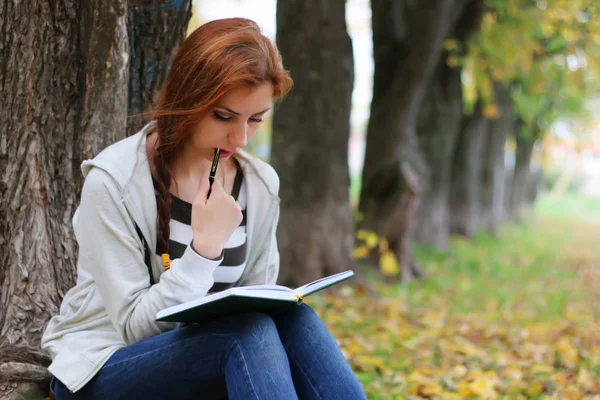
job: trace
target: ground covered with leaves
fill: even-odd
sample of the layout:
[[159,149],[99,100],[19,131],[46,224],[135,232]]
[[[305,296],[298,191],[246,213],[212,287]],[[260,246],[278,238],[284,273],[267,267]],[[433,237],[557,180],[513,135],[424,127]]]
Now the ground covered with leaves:
[[357,286],[346,286],[336,295],[316,296],[309,301],[329,326],[364,387],[369,399],[600,399],[600,201],[542,199],[527,223],[505,226],[496,238],[483,235],[472,240],[454,239],[449,252],[441,253],[420,247],[415,251],[429,278],[406,285],[381,283],[377,278],[369,279],[368,290]]

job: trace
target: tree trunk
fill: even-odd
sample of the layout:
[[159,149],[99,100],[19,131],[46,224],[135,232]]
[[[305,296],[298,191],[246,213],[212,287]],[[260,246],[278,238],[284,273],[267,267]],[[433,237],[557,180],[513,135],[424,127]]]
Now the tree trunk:
[[478,103],[472,115],[465,117],[455,152],[452,173],[452,181],[450,195],[450,229],[452,233],[470,237],[481,227],[482,179],[482,167],[483,163],[485,138],[488,133],[489,122],[482,113],[481,104]]
[[40,336],[50,316],[57,312],[62,297],[75,281],[76,244],[73,240],[71,220],[78,201],[82,179],[79,167],[82,160],[125,135],[127,66],[126,15],[125,0],[98,0],[89,2],[34,0],[2,2],[0,31],[4,33],[0,47],[2,94],[0,101],[0,170],[2,174],[0,206],[0,246],[3,250],[0,256],[0,370],[4,381],[31,381],[47,385],[48,373],[40,377],[39,365],[46,366],[50,359],[39,350]]
[[402,270],[402,279],[409,280],[420,274],[409,250],[415,224],[415,208],[422,186],[420,179],[426,164],[420,152],[416,134],[418,115],[431,77],[442,55],[442,43],[454,27],[457,20],[468,1],[457,0],[453,1],[428,0],[417,3],[397,0],[372,0],[372,11],[375,71],[371,115],[368,125],[366,151],[362,179],[363,184],[360,199],[360,209],[363,215],[362,228],[374,231],[387,238],[400,263]]
[[278,236],[281,259],[280,282],[289,285],[302,284],[329,274],[352,268],[353,224],[349,201],[348,143],[350,130],[350,115],[353,84],[353,60],[351,40],[346,31],[345,18],[345,1],[291,0],[277,3],[277,40],[286,68],[290,69],[296,88],[275,108],[271,162],[281,177],[281,212]]
[[[448,249],[449,229],[449,216],[448,207],[453,155],[460,130],[463,112],[461,74],[462,67],[450,68],[447,60],[448,54],[444,52],[430,81],[428,91],[423,101],[419,115],[417,133],[421,151],[425,160],[425,167],[421,176],[423,192],[416,212],[416,238],[418,242],[435,246],[439,251]],[[471,1],[465,8],[451,36],[463,46],[470,35],[479,28],[484,8],[483,0]]]
[[538,168],[533,170],[532,171],[530,166],[529,178],[525,189],[524,198],[523,204],[527,207],[533,207],[539,195],[540,188],[542,181],[543,175],[542,170]]
[[482,219],[482,226],[485,230],[494,235],[496,234],[505,216],[505,208],[504,204],[505,190],[505,145],[507,137],[514,134],[514,118],[513,105],[508,89],[503,85],[498,83],[495,86],[496,103],[502,113],[499,118],[491,121],[485,140],[485,155],[483,159],[483,168],[482,207],[481,211]]
[[147,117],[137,115],[146,111],[152,106],[166,76],[176,46],[186,37],[187,27],[192,14],[192,0],[178,0],[167,2],[159,0],[129,0],[130,9],[129,18],[129,32],[133,33],[129,36],[130,52],[128,114],[127,131],[128,135],[135,134],[148,121]]
[[[28,381],[47,389],[49,375],[45,368],[51,360],[39,348],[40,338],[50,316],[57,312],[62,298],[75,281],[77,246],[73,236],[71,220],[79,201],[82,179],[80,164],[84,159],[91,158],[104,148],[126,136],[127,92],[129,83],[127,11],[127,0],[61,1],[6,1],[0,4],[0,32],[11,32],[0,37],[0,79],[3,95],[0,100],[0,246],[3,250],[0,261],[0,387],[13,388],[8,382],[19,383],[19,388],[12,395],[32,389]],[[167,64],[172,48],[164,44],[163,62]],[[144,79],[145,70],[136,72],[141,82],[151,82],[155,77]],[[185,25],[187,19],[174,19]],[[165,30],[157,30],[157,35],[162,35]],[[182,26],[172,30],[184,31]]]
[[522,216],[521,212],[525,201],[525,197],[527,190],[527,186],[531,183],[530,172],[530,163],[535,141],[531,136],[518,132],[516,138],[516,152],[515,163],[511,188],[509,211],[511,219],[519,221]]
[[420,113],[417,130],[420,148],[425,160],[425,167],[421,177],[423,190],[416,216],[416,239],[419,243],[432,245],[441,250],[448,248],[449,226],[448,200],[451,178],[453,152],[460,129],[460,123],[462,119],[462,95],[461,68],[452,69],[447,66],[445,54],[441,59],[429,86],[429,91],[423,102]]

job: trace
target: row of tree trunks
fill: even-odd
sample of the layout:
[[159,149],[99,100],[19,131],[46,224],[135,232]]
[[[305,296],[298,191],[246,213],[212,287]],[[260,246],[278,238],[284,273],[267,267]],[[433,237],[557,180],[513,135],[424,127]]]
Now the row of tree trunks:
[[[419,243],[432,245],[441,251],[447,249],[449,240],[449,195],[451,184],[452,163],[455,149],[460,130],[463,111],[461,73],[462,67],[449,68],[447,61],[447,53],[443,53],[434,72],[420,110],[417,131],[420,148],[425,160],[425,166],[421,176],[423,190],[416,214],[416,239]],[[485,2],[478,0],[471,2],[466,6],[451,35],[461,46],[465,46],[466,42],[471,35],[479,29]]]
[[[73,236],[71,220],[79,201],[82,178],[79,165],[84,159],[92,157],[108,145],[126,136],[129,77],[129,52],[128,5],[126,0],[96,0],[85,2],[71,0],[51,1],[47,0],[17,1],[1,2],[0,10],[0,70],[3,95],[0,100],[0,246],[3,250],[0,258],[0,386],[6,389],[0,398],[14,387],[6,382],[20,385],[14,396],[31,389],[22,386],[28,381],[42,386],[47,385],[49,376],[43,367],[51,360],[39,350],[41,334],[50,316],[56,312],[65,293],[74,283],[77,246]],[[163,60],[156,56],[156,63],[166,63],[176,41],[170,36],[164,46]],[[145,71],[138,75],[143,82]]]
[[[363,216],[362,228],[374,231],[387,238],[401,265],[403,279],[409,280],[420,274],[409,250],[415,227],[415,210],[422,186],[420,179],[426,164],[420,151],[416,133],[418,118],[422,103],[428,89],[430,80],[442,56],[442,43],[453,29],[460,15],[469,1],[465,0],[444,1],[430,0],[419,2],[392,0],[372,0],[372,7],[374,59],[375,64],[373,94],[370,119],[367,130],[367,140],[359,208]],[[406,201],[417,195],[417,201]]]
[[281,176],[280,194],[282,205],[278,234],[281,259],[280,282],[287,285],[303,284],[328,274],[342,271],[354,267],[351,255],[354,242],[352,214],[349,201],[348,143],[350,131],[351,98],[353,87],[353,58],[351,41],[346,29],[344,0],[290,0],[277,2],[277,43],[287,67],[290,71],[296,87],[276,108],[274,113],[271,163]]

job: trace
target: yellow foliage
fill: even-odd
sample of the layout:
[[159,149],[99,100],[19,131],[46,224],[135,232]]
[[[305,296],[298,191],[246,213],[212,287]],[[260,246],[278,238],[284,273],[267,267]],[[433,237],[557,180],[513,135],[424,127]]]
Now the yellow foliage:
[[536,396],[542,393],[543,393],[544,389],[543,385],[538,382],[534,382],[527,388],[526,392],[530,397]]
[[577,350],[571,343],[568,338],[564,337],[559,340],[556,346],[556,350],[560,357],[563,364],[568,367],[575,367],[579,362],[579,355]]
[[381,252],[385,252],[389,250],[389,245],[387,239],[384,237],[380,237],[379,246],[380,253]]
[[483,16],[483,20],[482,22],[485,28],[488,28],[497,22],[497,18],[495,14],[491,12],[485,12]]
[[500,111],[497,105],[495,104],[490,104],[486,105],[483,111],[483,114],[486,118],[491,119],[495,119],[499,117],[500,115]]
[[553,368],[550,366],[543,364],[536,364],[531,368],[530,372],[533,374],[548,374],[552,372],[553,372]]
[[365,243],[368,249],[373,249],[378,246],[379,242],[379,238],[377,234],[374,232],[369,232],[365,240]]
[[494,80],[496,81],[500,81],[504,76],[504,72],[499,68],[495,66],[491,66],[491,74]]
[[483,71],[480,72],[482,73],[478,73],[477,77],[480,94],[483,101],[488,103],[492,103],[493,95],[493,83],[488,75]]
[[577,383],[583,388],[590,391],[593,390],[594,386],[594,381],[589,371],[585,368],[581,368],[577,377]]
[[397,275],[400,271],[400,267],[396,257],[394,253],[390,251],[386,251],[381,254],[379,262],[380,269],[381,273],[385,276],[393,276]]
[[561,32],[563,36],[567,41],[572,42],[576,41],[580,37],[580,33],[576,30],[571,28],[562,28]]
[[353,254],[352,255],[354,259],[359,260],[364,259],[368,256],[369,252],[368,248],[367,248],[364,246],[358,246],[353,250]]
[[369,236],[369,231],[363,230],[358,230],[356,234],[357,239],[364,240]]
[[454,39],[448,39],[443,42],[443,49],[449,52],[455,51],[459,49],[459,44],[458,40]]
[[452,68],[457,68],[455,67],[459,66],[459,59],[458,57],[454,55],[450,55],[447,59],[447,65]]
[[551,37],[556,31],[556,26],[553,24],[546,22],[541,24],[542,32],[545,37]]
[[487,376],[483,376],[476,379],[470,383],[468,387],[471,393],[484,399],[494,399],[498,397],[498,393],[494,390],[494,386],[496,382],[496,379]]

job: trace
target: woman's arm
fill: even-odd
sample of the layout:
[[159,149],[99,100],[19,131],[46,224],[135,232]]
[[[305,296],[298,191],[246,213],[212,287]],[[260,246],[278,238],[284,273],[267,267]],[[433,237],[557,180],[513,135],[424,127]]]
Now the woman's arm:
[[223,259],[209,260],[199,255],[189,246],[182,257],[171,262],[171,268],[162,274],[158,283],[150,287],[147,268],[144,262],[144,255],[140,250],[134,225],[121,199],[120,190],[113,179],[103,170],[95,168],[85,178],[80,205],[74,220],[75,233],[79,247],[78,267],[91,274],[104,300],[105,307],[115,328],[128,345],[173,328],[175,324],[155,322],[155,316],[159,310],[194,299],[205,296],[213,284],[213,272]]

